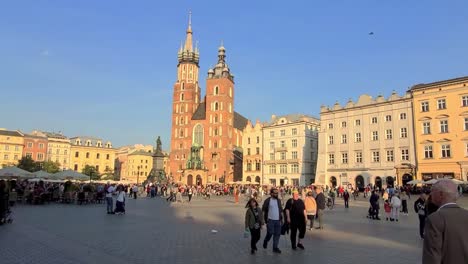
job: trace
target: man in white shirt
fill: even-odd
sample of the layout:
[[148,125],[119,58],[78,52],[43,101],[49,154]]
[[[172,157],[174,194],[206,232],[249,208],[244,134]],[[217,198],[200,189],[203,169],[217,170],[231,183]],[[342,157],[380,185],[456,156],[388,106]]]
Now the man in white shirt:
[[263,246],[266,250],[268,243],[273,235],[273,252],[280,254],[281,250],[278,248],[280,235],[281,235],[282,215],[282,210],[281,201],[278,197],[278,191],[276,188],[272,188],[270,192],[271,197],[266,199],[262,207],[263,214],[265,219],[265,223],[267,223],[267,234],[264,240]]
[[110,182],[108,182],[107,187],[107,188],[105,191],[107,207],[107,214],[114,214],[113,207],[113,198],[112,196],[115,190],[115,189],[111,184],[110,186]]

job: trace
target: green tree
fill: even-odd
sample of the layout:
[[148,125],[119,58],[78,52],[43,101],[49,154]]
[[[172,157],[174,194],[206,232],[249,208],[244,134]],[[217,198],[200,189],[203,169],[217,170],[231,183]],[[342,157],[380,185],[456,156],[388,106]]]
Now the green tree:
[[117,179],[116,178],[115,172],[111,169],[110,168],[106,168],[104,172],[101,176],[102,179],[105,180],[119,180]]
[[18,168],[31,172],[35,172],[37,169],[38,165],[31,157],[27,156],[25,156],[20,159],[17,166]]
[[94,166],[86,165],[85,166],[82,171],[82,173],[91,177],[91,180],[100,180],[100,176],[98,172],[97,172],[95,167]]
[[49,173],[56,173],[60,171],[60,163],[58,162],[48,161],[46,161],[42,163],[42,170],[43,170]]

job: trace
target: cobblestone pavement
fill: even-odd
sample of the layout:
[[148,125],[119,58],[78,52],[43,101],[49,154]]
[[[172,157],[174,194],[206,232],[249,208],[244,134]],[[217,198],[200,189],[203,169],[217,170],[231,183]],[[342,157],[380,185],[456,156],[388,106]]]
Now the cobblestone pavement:
[[[123,216],[107,215],[105,205],[70,205],[52,204],[40,206],[21,205],[14,207],[15,219],[14,224],[0,226],[0,262],[4,264],[11,263],[62,263],[127,263],[258,263],[345,263],[420,263],[422,241],[418,238],[417,217],[412,213],[408,216],[401,216],[400,222],[373,221],[365,218],[368,204],[364,199],[350,202],[351,209],[344,209],[342,201],[338,200],[336,208],[325,213],[325,230],[307,231],[305,242],[306,251],[292,251],[288,237],[282,236],[280,241],[281,255],[274,255],[271,251],[271,241],[268,250],[262,249],[260,240],[258,254],[251,256],[249,250],[249,239],[243,238],[244,202],[235,205],[230,198],[223,197],[210,200],[196,199],[190,204],[168,204],[161,198],[151,199],[143,198],[135,200],[131,199],[127,201],[127,214]],[[263,228],[262,239],[266,232]],[[414,198],[409,203],[411,208]],[[210,231],[217,230],[217,234]]]

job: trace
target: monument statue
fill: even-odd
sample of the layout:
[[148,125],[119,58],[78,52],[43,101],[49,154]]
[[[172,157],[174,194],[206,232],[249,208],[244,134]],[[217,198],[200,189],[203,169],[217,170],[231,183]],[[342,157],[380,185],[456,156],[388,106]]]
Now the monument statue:
[[162,143],[159,135],[156,142],[156,153],[162,152]]

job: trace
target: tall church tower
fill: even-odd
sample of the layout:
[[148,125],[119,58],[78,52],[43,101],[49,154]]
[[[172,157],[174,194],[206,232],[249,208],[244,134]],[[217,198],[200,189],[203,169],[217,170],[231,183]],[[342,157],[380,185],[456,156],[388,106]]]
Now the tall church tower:
[[207,168],[211,173],[212,178],[217,179],[222,179],[226,182],[233,179],[233,164],[234,160],[233,151],[233,146],[235,145],[234,120],[234,77],[231,73],[226,61],[226,51],[223,45],[218,50],[218,61],[216,65],[213,69],[209,69],[206,84],[206,117],[208,125],[208,133],[205,133],[205,163]]
[[175,173],[184,169],[186,160],[190,154],[191,140],[191,132],[190,121],[193,114],[200,103],[199,70],[199,54],[198,47],[193,48],[191,21],[191,14],[190,12],[188,27],[186,33],[186,38],[183,46],[182,43],[178,53],[177,80],[174,85],[173,98],[172,121],[170,169]]

